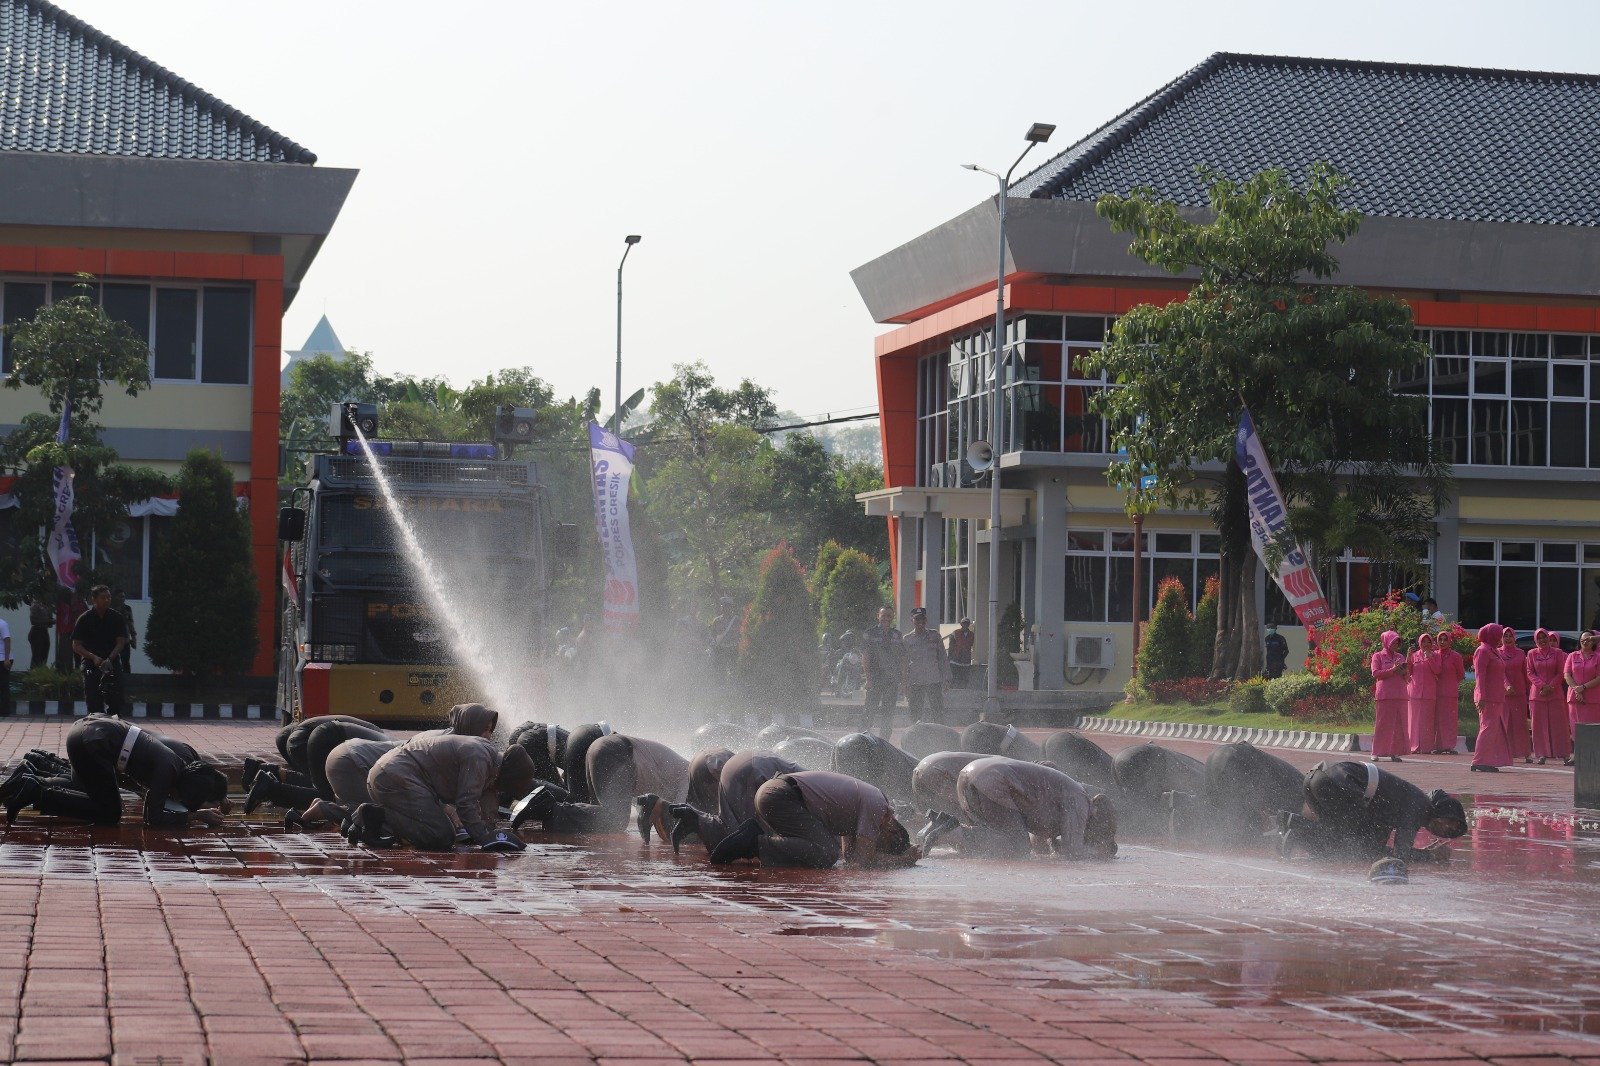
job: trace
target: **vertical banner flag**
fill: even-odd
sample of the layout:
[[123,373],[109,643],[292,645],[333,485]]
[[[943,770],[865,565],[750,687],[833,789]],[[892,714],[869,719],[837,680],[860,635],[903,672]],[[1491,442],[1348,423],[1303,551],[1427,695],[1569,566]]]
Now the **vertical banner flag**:
[[1242,414],[1236,441],[1236,458],[1245,475],[1251,533],[1256,552],[1274,578],[1302,624],[1309,629],[1319,628],[1332,617],[1316,576],[1302,548],[1294,543],[1274,568],[1269,559],[1269,545],[1276,540],[1287,525],[1286,505],[1247,407]]
[[634,466],[634,446],[592,421],[589,430],[595,514],[606,579],[602,622],[607,630],[617,630],[634,627],[640,622],[635,555],[631,539],[627,506],[630,481]]
[[[60,584],[70,589],[75,587],[77,579],[75,567],[80,557],[79,544],[71,522],[71,516],[74,504],[74,472],[70,466],[62,465],[54,469],[52,482],[53,518],[47,544],[47,553],[53,570]],[[56,441],[64,446],[69,441],[70,401],[65,400]]]

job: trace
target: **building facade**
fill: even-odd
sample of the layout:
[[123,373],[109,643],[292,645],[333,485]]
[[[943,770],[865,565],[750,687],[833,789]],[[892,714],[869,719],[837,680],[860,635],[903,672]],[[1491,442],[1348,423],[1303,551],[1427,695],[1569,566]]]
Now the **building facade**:
[[[282,316],[344,203],[356,171],[315,167],[316,155],[43,0],[0,0],[0,283],[0,320],[12,325],[70,293],[79,273],[93,275],[92,295],[109,316],[130,326],[150,344],[153,387],[135,397],[107,393],[101,418],[105,441],[128,463],[174,473],[190,449],[216,450],[234,472],[237,494],[250,516],[254,565],[261,597],[256,675],[272,674],[276,593],[275,538]],[[113,536],[81,545],[86,558],[119,576],[141,633],[148,610],[150,550],[176,506],[174,500],[142,501]],[[0,435],[46,404],[37,391],[0,391]],[[26,611],[6,612],[19,665],[27,667]],[[15,550],[14,508],[0,506],[0,544]],[[0,477],[0,505],[8,501],[9,482]],[[9,345],[0,348],[4,371],[11,370]],[[140,653],[133,669],[151,669]]]
[[[1421,573],[1397,576],[1469,625],[1490,621],[1573,632],[1600,619],[1600,77],[1219,54],[1180,77],[1014,184],[1008,202],[1001,426],[990,427],[997,214],[992,200],[857,269],[852,275],[875,320],[895,326],[875,341],[887,488],[863,497],[867,510],[891,520],[897,603],[902,612],[919,600],[948,625],[965,615],[984,620],[988,551],[998,541],[1001,606],[1017,602],[1030,629],[1037,686],[1091,692],[1120,688],[1131,672],[1133,602],[1137,594],[1148,618],[1155,586],[1164,576],[1181,576],[1193,597],[1218,565],[1218,539],[1205,514],[1160,512],[1145,520],[1143,588],[1133,590],[1134,535],[1121,490],[1106,483],[1110,439],[1090,400],[1112,385],[1084,367],[1114,318],[1139,304],[1183,299],[1189,283],[1146,265],[1094,213],[1095,198],[1143,186],[1198,212],[1205,206],[1202,163],[1238,180],[1275,165],[1302,177],[1314,162],[1329,161],[1348,177],[1347,202],[1366,216],[1359,233],[1341,249],[1339,281],[1407,300],[1433,357],[1395,387],[1427,398],[1429,428],[1456,464],[1457,492],[1438,519]],[[1363,606],[1398,580],[1347,554],[1329,598],[1338,611]],[[995,441],[1006,507],[996,536],[988,529],[988,492],[962,462],[971,440]],[[1283,627],[1297,653],[1306,645],[1288,607],[1262,573],[1257,582],[1262,617]]]

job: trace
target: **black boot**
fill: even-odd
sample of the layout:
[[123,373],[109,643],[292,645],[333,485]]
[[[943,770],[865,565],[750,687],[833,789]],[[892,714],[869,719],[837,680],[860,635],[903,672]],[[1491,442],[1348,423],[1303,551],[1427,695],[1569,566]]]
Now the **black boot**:
[[921,846],[925,854],[939,838],[960,827],[960,821],[947,813],[936,813],[933,820],[923,832]]
[[287,811],[284,817],[284,829],[290,831],[304,831],[304,826],[301,812],[292,809]]
[[762,834],[759,822],[755,819],[749,819],[721,841],[711,853],[710,862],[716,865],[724,865],[742,859],[759,857],[759,844]]
[[648,844],[651,837],[651,832],[655,818],[656,807],[661,801],[657,795],[646,793],[635,798],[635,819],[637,828],[642,840]]
[[34,776],[42,778],[51,777],[70,777],[72,773],[71,764],[65,759],[54,753],[39,749],[32,749],[23,758],[23,763],[32,768]]
[[382,848],[392,846],[396,839],[385,831],[385,811],[375,803],[360,804],[350,815],[350,829],[346,836],[347,841],[355,846],[365,846],[369,848]]
[[3,802],[6,822],[8,827],[14,823],[20,810],[38,803],[44,793],[42,784],[31,775],[24,774],[8,780],[0,790],[0,802]]
[[243,770],[241,776],[242,785],[247,790],[252,786],[257,774],[264,765],[263,761],[247,756],[243,761]]
[[674,853],[678,854],[682,841],[699,833],[699,811],[687,804],[674,804],[669,807],[669,812],[673,817],[670,833],[670,839]]
[[565,795],[564,791],[553,785],[543,784],[536,788],[525,797],[514,804],[512,810],[511,825],[513,830],[519,829],[526,823],[533,820],[544,821],[559,801],[557,794]]
[[276,803],[276,797],[275,790],[278,782],[275,776],[263,771],[257,773],[250,787],[243,805],[244,814],[250,814],[263,803]]

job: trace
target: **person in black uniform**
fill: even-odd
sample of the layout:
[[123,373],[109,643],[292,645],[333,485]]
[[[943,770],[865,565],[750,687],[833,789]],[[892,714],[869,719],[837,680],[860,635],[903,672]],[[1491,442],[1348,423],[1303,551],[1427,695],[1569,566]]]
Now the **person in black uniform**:
[[1265,666],[1264,675],[1268,680],[1280,678],[1285,671],[1288,652],[1288,644],[1286,639],[1278,633],[1276,625],[1268,625],[1264,639]]
[[91,589],[91,607],[77,618],[72,633],[71,647],[84,663],[85,696],[90,714],[106,713],[108,698],[111,704],[110,713],[120,716],[124,711],[120,679],[120,656],[129,636],[127,620],[110,608],[111,594],[109,588],[98,584]]
[[289,783],[270,773],[256,773],[249,787],[244,805],[244,813],[249,814],[264,802],[288,810],[304,810],[318,798],[334,802],[336,796],[326,774],[326,761],[329,754],[344,741],[354,739],[383,741],[393,739],[381,728],[339,716],[323,716],[307,720],[306,727],[286,741],[286,747],[302,761],[309,785]]
[[1205,765],[1206,806],[1203,811],[1210,828],[1226,840],[1239,844],[1260,846],[1287,812],[1292,815],[1301,812],[1304,802],[1304,774],[1288,762],[1261,750],[1246,741],[1220,745],[1209,756]]
[[515,728],[510,737],[510,743],[524,748],[533,760],[536,780],[559,784],[569,736],[567,730],[555,724],[525,722]]
[[4,803],[7,825],[13,822],[19,809],[34,805],[42,815],[76,818],[101,825],[118,825],[122,812],[119,776],[144,791],[143,824],[156,828],[184,828],[193,818],[207,825],[217,826],[228,809],[226,778],[220,771],[204,762],[189,745],[104,715],[78,721],[67,734],[66,749],[71,775],[37,778],[24,766],[0,787],[0,803]]
[[1358,857],[1367,860],[1392,856],[1406,861],[1435,857],[1434,851],[1415,848],[1415,837],[1424,827],[1437,839],[1455,839],[1467,831],[1466,815],[1460,802],[1440,789],[1426,795],[1417,786],[1368,762],[1345,761],[1319,764],[1304,777],[1304,797],[1315,816],[1289,815],[1282,819],[1280,854],[1287,859],[1298,847],[1322,855]]

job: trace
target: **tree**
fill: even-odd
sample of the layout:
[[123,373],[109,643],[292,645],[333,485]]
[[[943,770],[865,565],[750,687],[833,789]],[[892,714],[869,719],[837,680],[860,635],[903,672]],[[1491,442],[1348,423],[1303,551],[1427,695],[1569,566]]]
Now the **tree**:
[[822,543],[817,551],[816,560],[808,577],[808,582],[814,596],[820,601],[829,576],[844,548],[837,540],[830,538]]
[[251,664],[257,647],[256,613],[259,600],[252,564],[248,518],[237,509],[230,470],[217,454],[197,448],[188,454],[179,473],[179,510],[166,537],[156,546],[152,563],[152,606],[145,634],[146,653],[154,664],[189,676],[244,672]]
[[[1246,679],[1260,673],[1262,655],[1254,594],[1257,566],[1250,539],[1244,475],[1233,456],[1241,406],[1248,406],[1286,492],[1301,498],[1344,493],[1351,478],[1375,474],[1409,475],[1404,489],[1435,510],[1449,491],[1450,472],[1428,439],[1422,399],[1395,394],[1392,383],[1431,355],[1414,337],[1410,308],[1401,300],[1327,283],[1339,266],[1328,246],[1346,241],[1357,229],[1361,216],[1338,205],[1341,178],[1327,164],[1315,164],[1302,190],[1280,169],[1267,170],[1240,184],[1205,169],[1212,219],[1196,223],[1148,189],[1099,199],[1097,210],[1117,232],[1131,233],[1133,254],[1174,274],[1195,271],[1199,278],[1186,298],[1163,306],[1136,306],[1116,322],[1109,344],[1090,362],[1118,385],[1097,397],[1095,407],[1114,428],[1114,447],[1123,450],[1107,467],[1111,485],[1137,485],[1141,475],[1155,474],[1161,503],[1207,506],[1223,540],[1218,625],[1211,676]],[[1221,464],[1222,474],[1196,477],[1202,464]]]
[[1209,674],[1214,656],[1220,586],[1218,578],[1214,575],[1205,578],[1202,593],[1195,608],[1188,665],[1185,676],[1204,677]]
[[744,618],[739,649],[740,671],[754,698],[763,706],[775,711],[794,711],[814,702],[817,692],[817,664],[813,609],[800,564],[786,543],[781,543],[762,559],[754,598]]
[[837,638],[848,628],[859,632],[873,625],[877,610],[884,605],[876,564],[865,554],[854,549],[844,549],[839,555],[831,570],[821,591],[821,628]]
[[1160,582],[1156,604],[1139,649],[1136,671],[1139,682],[1147,687],[1152,683],[1177,680],[1191,675],[1190,662],[1192,643],[1193,621],[1188,608],[1188,592],[1177,577],[1169,577]]
[[828,538],[870,554],[881,554],[887,547],[886,522],[869,516],[855,499],[855,492],[882,487],[882,471],[876,464],[850,460],[828,453],[819,439],[809,433],[791,432],[784,437],[781,445],[767,452],[772,489],[768,504],[773,520],[801,557],[810,558]]
[[[44,562],[39,531],[49,525],[53,509],[52,477],[56,466],[67,465],[75,471],[73,525],[84,547],[85,560],[77,568],[79,581],[100,581],[87,548],[96,536],[109,536],[117,523],[127,518],[129,503],[168,491],[171,482],[157,471],[118,464],[116,452],[102,442],[95,417],[102,408],[105,385],[111,384],[133,397],[149,387],[149,349],[129,327],[106,316],[84,285],[75,295],[54,302],[28,319],[5,327],[11,341],[14,368],[4,381],[7,389],[38,388],[50,413],[30,412],[0,444],[0,466],[19,471],[14,491],[19,501],[16,528],[31,531],[20,538],[15,555],[0,567],[0,604],[12,607],[31,594],[52,591],[55,581]],[[66,444],[57,441],[62,407],[71,401]]]

